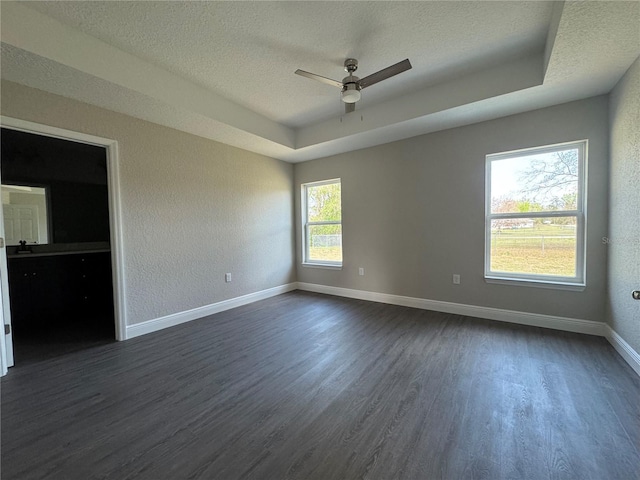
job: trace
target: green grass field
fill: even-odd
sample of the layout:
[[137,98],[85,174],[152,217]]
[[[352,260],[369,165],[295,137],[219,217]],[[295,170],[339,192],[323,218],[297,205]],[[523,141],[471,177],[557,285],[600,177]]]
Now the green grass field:
[[335,261],[342,261],[342,254],[341,247],[335,246],[331,247],[309,247],[309,254],[310,260]]
[[576,264],[576,245],[575,228],[553,225],[540,225],[533,228],[514,229],[492,232],[491,245],[491,271],[500,272],[543,274],[563,276],[574,276]]

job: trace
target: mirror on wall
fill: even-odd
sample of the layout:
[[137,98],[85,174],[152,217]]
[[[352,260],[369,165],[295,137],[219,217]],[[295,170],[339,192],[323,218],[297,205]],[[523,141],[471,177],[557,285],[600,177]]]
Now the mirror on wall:
[[1,128],[0,174],[7,245],[17,245],[20,240],[25,240],[29,246],[48,244],[47,251],[85,243],[108,243],[110,237],[106,153],[105,148],[77,142],[20,131]]
[[49,220],[47,212],[47,188],[24,185],[14,185],[2,184],[0,187],[4,220],[5,241],[8,246],[18,245],[21,240],[26,241],[27,245],[49,244]]

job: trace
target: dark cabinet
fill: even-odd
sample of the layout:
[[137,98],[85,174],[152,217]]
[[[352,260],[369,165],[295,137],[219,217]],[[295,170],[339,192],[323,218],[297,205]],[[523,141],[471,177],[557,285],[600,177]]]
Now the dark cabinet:
[[111,314],[113,310],[111,259],[109,251],[99,253],[54,255],[33,257],[16,257],[8,259],[10,300],[13,329],[27,328],[61,320],[85,318],[89,321],[92,317],[107,313]]
[[70,292],[72,294],[71,303],[89,311],[100,310],[106,308],[112,309],[112,286],[111,263],[110,253],[98,253],[86,255],[77,255],[69,256],[68,265]]

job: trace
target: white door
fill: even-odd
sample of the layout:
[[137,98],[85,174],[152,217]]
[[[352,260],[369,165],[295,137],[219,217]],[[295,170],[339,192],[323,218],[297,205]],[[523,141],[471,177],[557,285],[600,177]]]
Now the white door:
[[8,367],[12,367],[14,364],[10,306],[9,299],[9,287],[6,248],[4,219],[3,208],[0,208],[0,288],[1,292],[0,299],[0,315],[2,318],[2,329],[0,332],[0,376],[5,375]]
[[14,361],[10,310],[7,260],[4,236],[4,224],[2,220],[2,209],[0,209],[0,287],[2,292],[0,296],[0,317],[2,317],[2,322],[3,326],[0,332],[0,376],[7,374],[7,368],[14,365]]
[[[7,362],[7,349],[4,332],[0,332],[0,376],[6,375],[8,367]],[[2,299],[2,295],[0,295],[0,319],[2,319],[2,324],[4,329],[4,316],[2,310],[2,306],[3,304]]]
[[29,244],[40,243],[39,226],[39,213],[37,205],[27,205],[3,204],[3,208],[5,233],[5,241],[7,245],[17,245],[20,240],[24,240]]

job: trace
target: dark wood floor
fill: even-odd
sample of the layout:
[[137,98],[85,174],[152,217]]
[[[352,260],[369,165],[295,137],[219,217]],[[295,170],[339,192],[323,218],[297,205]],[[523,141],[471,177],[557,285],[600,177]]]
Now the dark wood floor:
[[381,304],[299,292],[293,292],[129,341],[101,346],[13,369],[2,381],[2,479],[291,479],[507,479],[635,479],[640,473],[640,380],[604,339]]
[[79,313],[75,315],[43,318],[42,323],[23,325],[13,323],[13,340],[15,364],[20,367],[39,362],[52,359],[59,356],[115,342],[115,324],[113,310],[106,309],[96,314]]

